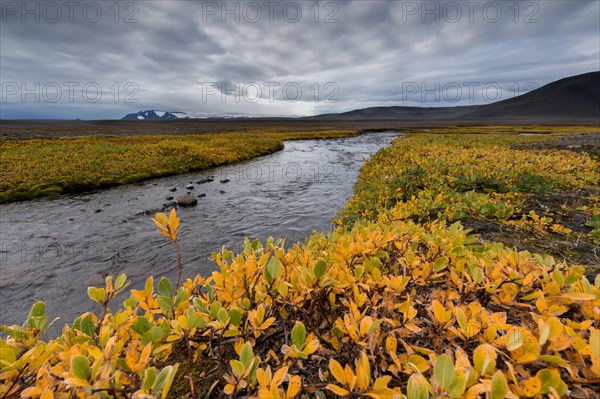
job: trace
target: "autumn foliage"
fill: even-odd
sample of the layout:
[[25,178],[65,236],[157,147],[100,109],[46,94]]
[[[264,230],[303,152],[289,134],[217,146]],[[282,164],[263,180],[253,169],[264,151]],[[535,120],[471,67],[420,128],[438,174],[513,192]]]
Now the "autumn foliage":
[[[0,397],[49,398],[106,398],[110,397],[165,398],[176,382],[185,387],[190,397],[214,397],[291,398],[317,394],[321,397],[359,397],[425,399],[431,397],[469,398],[564,397],[593,397],[600,379],[600,275],[590,282],[583,267],[561,263],[548,256],[515,251],[498,243],[483,243],[457,223],[450,224],[445,220],[418,221],[389,217],[392,211],[360,219],[327,235],[315,233],[304,242],[286,248],[281,240],[247,242],[239,255],[225,249],[212,256],[217,268],[210,276],[187,279],[177,290],[168,279],[147,279],[144,289],[132,290],[121,306],[108,303],[128,287],[127,277],[107,278],[105,287],[89,288],[89,297],[106,308],[103,317],[88,312],[64,327],[61,336],[47,341],[40,339],[48,324],[41,302],[35,305],[23,326],[2,327],[7,337],[1,341]],[[161,233],[176,242],[178,229],[185,228],[174,213],[155,217]]]

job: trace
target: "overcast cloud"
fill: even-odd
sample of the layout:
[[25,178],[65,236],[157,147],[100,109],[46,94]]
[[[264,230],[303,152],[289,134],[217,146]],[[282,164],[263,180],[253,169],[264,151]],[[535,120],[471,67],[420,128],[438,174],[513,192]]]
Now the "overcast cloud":
[[228,1],[131,1],[27,2],[2,0],[0,29],[1,117],[5,119],[25,118],[110,119],[146,109],[186,112],[195,116],[217,113],[263,115],[304,115],[345,111],[362,107],[401,105],[442,106],[477,104],[505,99],[566,76],[600,70],[600,0],[489,1]]

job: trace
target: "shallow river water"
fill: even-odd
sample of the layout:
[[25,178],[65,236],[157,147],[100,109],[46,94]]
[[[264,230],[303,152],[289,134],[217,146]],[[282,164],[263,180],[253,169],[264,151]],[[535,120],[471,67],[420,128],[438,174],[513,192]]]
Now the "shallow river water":
[[[96,310],[86,293],[87,285],[102,285],[105,275],[125,273],[133,283],[131,288],[141,287],[147,276],[152,275],[157,279],[164,275],[174,279],[176,275],[176,257],[172,244],[157,232],[150,219],[155,213],[143,211],[161,208],[170,196],[176,197],[189,191],[197,196],[203,194],[195,208],[179,208],[178,215],[181,219],[180,240],[184,265],[184,277],[209,273],[216,268],[210,260],[211,253],[224,245],[235,252],[239,250],[244,237],[264,239],[269,236],[286,239],[287,244],[302,240],[314,230],[327,231],[332,229],[331,220],[350,198],[360,165],[373,153],[390,144],[398,132],[384,132],[343,139],[288,141],[282,151],[242,163],[195,173],[148,180],[141,183],[122,186],[94,193],[0,205],[0,324],[21,323],[36,300],[46,301],[46,311],[50,318],[61,317],[60,324],[71,321],[77,315],[89,310]],[[214,181],[202,184],[196,183],[208,176],[214,176]],[[194,189],[185,189],[191,183]]]

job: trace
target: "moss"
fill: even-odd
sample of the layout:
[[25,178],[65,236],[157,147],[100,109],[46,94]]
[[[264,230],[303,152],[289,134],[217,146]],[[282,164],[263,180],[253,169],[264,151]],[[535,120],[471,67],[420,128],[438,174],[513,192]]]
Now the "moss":
[[244,133],[221,133],[217,134],[136,136],[114,137],[110,136],[68,137],[29,140],[7,139],[0,140],[0,166],[4,172],[0,176],[0,203],[11,202],[64,193],[80,193],[140,181],[151,178],[186,173],[237,162],[272,153],[284,148],[284,140],[341,138],[357,135],[358,131],[325,129],[306,132],[281,132],[276,127],[269,130],[251,131]]

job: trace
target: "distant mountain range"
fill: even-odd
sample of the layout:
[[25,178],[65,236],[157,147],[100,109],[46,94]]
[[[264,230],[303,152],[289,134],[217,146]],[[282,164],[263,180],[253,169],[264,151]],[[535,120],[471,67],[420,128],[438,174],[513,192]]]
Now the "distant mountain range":
[[262,115],[252,115],[235,113],[231,114],[213,113],[207,113],[192,117],[188,114],[183,112],[168,112],[157,110],[146,110],[135,113],[131,113],[122,118],[124,120],[161,120],[184,119],[235,119],[254,118],[265,117]]
[[550,120],[554,121],[567,120],[597,120],[600,124],[600,72],[592,72],[566,78],[556,81],[517,97],[493,103],[482,105],[447,107],[424,107],[402,106],[376,107],[365,108],[342,113],[324,114],[309,117],[305,119],[350,121],[367,120],[427,121],[442,120],[446,121],[455,120],[482,121],[505,120]]
[[131,113],[122,118],[124,120],[162,120],[183,119],[187,119],[191,118],[189,115],[183,112],[169,112],[157,110],[147,110],[143,111],[140,111],[136,113]]
[[[392,106],[364,108],[341,113],[324,114],[301,118],[297,120],[317,120],[349,122],[367,121],[389,121],[413,123],[439,122],[464,123],[522,122],[537,123],[590,121],[600,123],[600,72],[591,72],[558,80],[519,96],[489,104],[465,106],[443,107]],[[126,115],[123,120],[162,120],[185,119],[229,119],[260,118],[264,116],[239,114],[204,114],[195,118],[183,112],[168,112],[157,110],[147,110]]]

